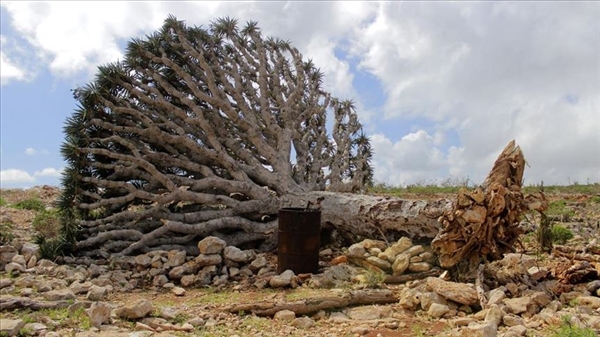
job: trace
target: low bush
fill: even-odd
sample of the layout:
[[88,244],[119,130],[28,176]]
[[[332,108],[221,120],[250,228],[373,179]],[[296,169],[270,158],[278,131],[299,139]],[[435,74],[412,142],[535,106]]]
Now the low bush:
[[566,242],[574,237],[574,235],[571,230],[561,225],[556,225],[556,224],[552,226],[551,233],[552,242],[558,244],[565,244]]
[[44,211],[46,207],[45,206],[44,204],[40,199],[36,198],[31,198],[29,199],[25,199],[14,204],[13,207],[19,209],[23,209],[37,211]]

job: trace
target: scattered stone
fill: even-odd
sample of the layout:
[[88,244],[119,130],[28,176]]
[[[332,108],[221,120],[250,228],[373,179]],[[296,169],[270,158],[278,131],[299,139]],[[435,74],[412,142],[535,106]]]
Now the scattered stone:
[[352,319],[357,320],[373,320],[388,316],[391,312],[390,307],[374,306],[357,306],[359,307],[349,308],[345,311],[346,316]]
[[512,314],[507,314],[503,316],[502,321],[505,326],[511,327],[524,324],[524,322],[522,318],[516,315]]
[[273,288],[285,287],[291,285],[293,280],[295,276],[294,272],[290,270],[287,270],[282,273],[278,275],[271,277],[270,282],[269,280],[269,285]]
[[112,309],[110,305],[104,302],[95,302],[91,304],[90,308],[86,310],[86,313],[90,319],[90,324],[97,327],[109,321]]
[[363,247],[367,250],[369,250],[375,248],[379,249],[381,251],[385,250],[387,248],[387,244],[384,242],[386,241],[369,239],[365,239],[361,242]]
[[197,263],[198,267],[202,267],[212,265],[217,265],[221,264],[222,260],[222,259],[221,255],[217,254],[199,254],[195,259],[196,264]]
[[410,261],[410,255],[403,253],[397,256],[394,261],[392,265],[392,273],[395,277],[402,274],[408,269]]
[[415,245],[406,250],[406,252],[404,252],[412,257],[417,256],[425,251],[422,245]]
[[432,317],[437,318],[441,317],[450,311],[450,309],[447,305],[436,303],[432,303],[427,311],[428,315]]
[[528,297],[517,297],[519,298],[515,298],[505,299],[504,302],[506,304],[508,312],[511,313],[515,314],[519,314],[524,312],[527,311],[527,306],[531,304],[532,300]]
[[469,284],[458,283],[454,282],[445,281],[441,279],[432,277],[427,277],[426,282],[427,286],[433,291],[437,293],[445,298],[456,302],[461,304],[468,305],[473,305],[479,303],[477,293],[473,286]]
[[76,299],[76,295],[69,289],[59,289],[57,290],[53,290],[43,293],[42,296],[47,300],[51,301],[68,300],[74,300]]
[[118,317],[126,319],[137,319],[142,318],[146,316],[152,312],[154,308],[152,302],[144,299],[142,299],[130,304],[126,304],[116,308],[115,313]]
[[408,269],[409,271],[414,272],[423,272],[431,270],[432,266],[429,263],[425,262],[419,262],[415,263],[410,263]]
[[265,257],[261,255],[262,256],[259,256],[250,263],[249,268],[254,272],[256,272],[263,268],[267,267],[268,265],[268,263]]
[[433,303],[435,303],[443,305],[447,305],[447,302],[445,298],[438,294],[434,292],[425,292],[427,293],[422,293],[419,297],[420,301],[421,309],[427,311]]
[[356,244],[352,244],[348,249],[348,256],[352,257],[356,257],[363,258],[366,252],[366,250],[362,243],[354,243]]
[[38,336],[45,335],[45,333],[48,329],[49,328],[45,325],[41,323],[37,322],[31,322],[33,323],[28,323],[21,329],[21,333],[22,331],[24,335],[34,336]]
[[469,337],[493,337],[497,336],[497,327],[492,323],[487,322],[481,323],[475,323],[470,324],[462,330],[462,336]]
[[335,257],[335,258],[331,260],[331,265],[335,265],[346,264],[348,263],[348,257],[344,255],[340,255],[342,256]]
[[303,317],[299,317],[294,319],[291,323],[292,326],[302,329],[307,329],[312,327],[316,324],[315,323],[311,318],[304,316]]
[[17,336],[22,328],[26,325],[25,324],[22,319],[15,319],[17,320],[10,319],[0,318],[0,335],[15,336]]
[[500,306],[496,305],[492,305],[489,309],[485,317],[484,321],[489,323],[493,323],[497,328],[503,322],[503,318],[505,314],[500,307]]
[[167,263],[169,267],[172,267],[179,266],[185,263],[186,256],[186,252],[182,250],[172,250],[168,252],[167,259],[168,259]]
[[582,296],[578,298],[579,305],[587,305],[591,307],[592,309],[596,309],[600,308],[600,297],[588,296]]
[[13,262],[10,262],[9,264],[8,262],[4,268],[5,271],[10,274],[19,273],[25,272],[25,266],[21,264]]
[[293,311],[289,310],[282,310],[275,313],[274,318],[275,320],[286,321],[284,322],[289,322],[293,321],[296,317],[295,313]]
[[225,259],[236,262],[241,263],[245,263],[249,261],[249,257],[245,252],[234,246],[226,246],[223,253]]
[[145,268],[151,265],[152,262],[152,258],[145,254],[140,255],[136,256],[134,260],[137,265],[141,267]]
[[186,294],[186,290],[180,287],[175,287],[171,289],[171,292],[176,296],[184,296]]
[[335,323],[342,323],[351,321],[351,319],[345,314],[341,312],[332,312],[329,317],[329,320]]
[[165,285],[169,281],[166,275],[156,275],[153,279],[153,286],[157,287],[161,287]]
[[329,248],[325,248],[327,249],[324,249],[319,252],[319,256],[322,257],[327,257],[332,255],[333,253],[333,251]]
[[8,278],[0,278],[0,289],[7,287],[13,284],[15,282],[12,279]]
[[452,322],[455,327],[459,327],[466,326],[477,321],[473,318],[469,317],[461,317],[453,320]]
[[501,289],[500,288],[496,288],[496,289],[491,290],[488,295],[488,305],[501,304],[506,297],[506,296],[505,292]]
[[201,254],[220,254],[223,249],[227,246],[225,241],[217,237],[209,236],[199,241],[198,246],[199,250]]
[[95,285],[92,285],[89,289],[86,298],[91,301],[100,301],[106,298],[108,294],[108,289],[104,287],[100,287]]
[[381,259],[375,256],[371,256],[366,259],[366,261],[369,263],[383,270],[391,270],[391,264],[387,260]]
[[514,332],[516,336],[526,336],[527,334],[527,329],[525,326],[521,325],[517,325],[510,328],[509,328],[507,332]]

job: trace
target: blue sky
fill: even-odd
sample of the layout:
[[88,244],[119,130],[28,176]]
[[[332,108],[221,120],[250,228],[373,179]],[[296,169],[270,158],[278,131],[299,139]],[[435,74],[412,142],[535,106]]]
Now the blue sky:
[[64,163],[59,151],[64,120],[76,109],[70,90],[91,80],[97,66],[120,58],[126,41],[153,32],[170,13],[195,25],[207,24],[213,19],[225,16],[258,21],[263,33],[288,40],[325,72],[325,87],[339,97],[355,100],[362,121],[375,149],[375,180],[394,185],[469,179],[476,184],[482,181],[501,149],[513,138],[522,147],[529,165],[525,172],[525,184],[600,183],[600,2],[403,2],[369,3],[347,2],[236,2],[59,2],[37,3],[2,1],[1,6],[1,124],[0,183],[3,188],[26,187],[45,184],[58,185]]

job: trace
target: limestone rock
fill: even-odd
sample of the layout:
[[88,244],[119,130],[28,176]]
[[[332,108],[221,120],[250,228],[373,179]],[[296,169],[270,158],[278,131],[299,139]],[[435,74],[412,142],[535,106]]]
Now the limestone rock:
[[359,307],[348,308],[344,313],[350,318],[356,320],[374,320],[379,319],[383,317],[389,316],[391,314],[391,310],[389,307],[379,306],[357,306]]
[[434,303],[440,304],[443,305],[447,305],[447,302],[445,298],[438,294],[434,292],[429,292],[425,293],[422,293],[419,297],[420,301],[421,309],[425,311],[429,310],[430,306]]
[[225,259],[232,261],[241,263],[245,263],[249,261],[249,257],[245,252],[234,246],[226,246],[223,253]]
[[19,252],[15,247],[9,246],[0,246],[0,262],[9,263],[12,261],[13,256],[17,255]]
[[269,285],[273,288],[285,287],[291,285],[295,275],[292,270],[287,270],[282,273],[278,275],[271,277],[270,282],[269,280]]
[[502,289],[498,288],[491,290],[488,295],[488,305],[501,304],[504,299],[506,298],[506,294],[505,293]]
[[289,310],[283,310],[276,312],[273,318],[276,320],[285,321],[285,322],[289,322],[293,321],[296,317],[295,313],[293,311]]
[[522,313],[526,311],[527,311],[527,306],[531,304],[532,300],[528,297],[517,297],[519,298],[515,298],[505,299],[504,303],[506,304],[507,309],[509,313],[518,314]]
[[305,317],[299,317],[294,319],[291,323],[291,325],[300,329],[307,329],[312,327],[316,324],[315,323],[311,318],[307,317],[303,316]]
[[25,257],[26,256],[20,255],[22,254],[18,254],[14,256],[13,257],[10,261],[21,265],[24,266],[26,265],[27,261]]
[[173,250],[169,251],[167,256],[168,262],[167,260],[168,267],[173,267],[180,266],[185,263],[186,259],[186,252],[181,250]]
[[26,265],[13,262],[12,262],[5,264],[4,270],[8,273],[20,273],[25,272],[25,266]]
[[375,256],[370,256],[365,260],[369,263],[385,271],[387,271],[391,270],[391,263],[386,260],[379,258]]
[[69,289],[57,289],[59,290],[54,290],[43,293],[43,297],[47,300],[51,301],[68,300],[72,300],[76,299],[76,297],[74,293]]
[[95,285],[92,285],[89,289],[86,298],[91,301],[99,301],[105,299],[108,294],[108,289],[105,287],[99,287]]
[[397,256],[392,265],[392,272],[394,276],[396,276],[400,275],[406,271],[406,270],[409,266],[410,260],[410,255],[408,254],[402,253]]
[[354,243],[356,244],[352,244],[348,249],[348,256],[350,257],[354,257],[363,258],[366,252],[366,250],[362,243]]
[[249,268],[254,272],[256,272],[261,269],[267,266],[268,265],[267,261],[265,257],[261,255],[262,256],[259,256],[250,263]]
[[0,278],[0,289],[7,287],[13,284],[14,281],[12,279],[8,278]]
[[91,304],[90,308],[86,310],[86,313],[90,319],[90,324],[97,327],[109,321],[111,313],[112,308],[108,303],[102,302],[95,302]]
[[416,245],[409,248],[409,249],[404,252],[412,257],[413,257],[417,256],[425,251],[422,245]]
[[447,305],[435,303],[432,303],[427,311],[428,315],[432,317],[437,318],[441,317],[450,311],[450,309]]
[[473,305],[479,303],[479,300],[476,291],[472,285],[460,283],[445,281],[441,279],[432,277],[427,277],[426,282],[427,286],[432,290],[445,298],[464,305]]
[[31,322],[33,323],[28,323],[23,327],[21,331],[23,331],[25,335],[34,336],[41,336],[45,335],[46,331],[49,330],[47,326],[41,323],[35,322]]
[[600,308],[600,299],[599,297],[589,296],[582,296],[578,298],[578,300],[580,305],[587,305],[591,307],[592,309],[596,309]]
[[153,304],[149,300],[141,299],[133,303],[123,305],[115,309],[115,314],[119,317],[125,319],[137,319],[145,317],[149,314],[154,310]]
[[186,290],[180,287],[175,287],[170,291],[176,296],[184,296],[186,294]]
[[199,268],[198,264],[193,260],[182,265],[174,267],[174,268],[169,271],[169,278],[173,280],[173,279],[176,280],[181,279],[184,275],[188,275],[197,273],[200,267]]
[[489,308],[484,320],[486,322],[493,323],[497,328],[503,322],[503,318],[505,313],[502,310],[499,305],[494,305]]
[[363,247],[367,250],[372,250],[370,249],[376,248],[380,250],[381,251],[385,250],[387,247],[386,241],[369,239],[365,239],[361,242]]
[[483,323],[472,323],[470,324],[462,330],[462,336],[467,337],[497,337],[497,327],[493,323],[485,322]]
[[410,263],[408,267],[409,271],[414,272],[423,272],[431,270],[432,266],[429,263],[425,262],[419,262],[415,263]]
[[201,254],[220,254],[223,249],[227,246],[225,241],[217,237],[212,236],[208,236],[202,240],[198,243],[198,247]]
[[222,259],[221,255],[217,254],[201,254],[196,257],[194,261],[196,262],[199,267],[202,267],[212,265],[217,265],[221,264],[222,260]]
[[164,275],[155,275],[152,282],[154,287],[161,287],[165,284],[169,282],[168,278]]
[[136,256],[134,260],[137,265],[145,268],[150,266],[152,262],[152,258],[146,254],[144,254]]
[[20,331],[25,325],[24,321],[20,319],[14,319],[16,320],[10,319],[0,318],[0,335],[14,336],[18,335]]

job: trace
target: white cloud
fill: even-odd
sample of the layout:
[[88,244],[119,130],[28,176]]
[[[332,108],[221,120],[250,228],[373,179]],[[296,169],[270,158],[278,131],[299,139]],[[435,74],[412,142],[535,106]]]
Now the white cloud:
[[[379,3],[357,2],[258,2],[241,4],[229,2],[78,2],[2,2],[13,29],[34,47],[36,56],[57,76],[72,76],[86,71],[88,80],[98,64],[117,60],[124,53],[118,45],[134,37],[142,37],[158,28],[169,13],[193,25],[205,25],[217,17],[230,16],[239,19],[241,26],[248,20],[257,20],[265,35],[274,35],[290,41],[308,58],[312,58],[325,74],[324,87],[341,98],[354,98],[362,121],[368,121],[375,149],[376,178],[392,183],[406,183],[443,178],[449,175],[460,177],[468,176],[478,182],[485,177],[499,151],[513,138],[522,147],[530,165],[525,173],[526,181],[552,183],[600,181],[600,53],[599,20],[600,4],[587,2],[391,2]],[[369,72],[379,80],[386,97],[377,116],[378,107],[366,107],[353,84],[355,77],[348,62],[353,58],[358,61],[360,70]],[[419,118],[418,126],[409,127],[411,134],[380,134],[385,123],[409,122]],[[2,85],[6,84],[4,62],[14,62],[11,46],[2,53]],[[19,67],[17,72],[6,79],[15,80],[27,73]],[[339,59],[339,51],[349,52],[351,59]]]
[[4,185],[5,184],[20,183],[31,183],[35,181],[35,178],[27,172],[23,170],[17,169],[9,169],[5,170],[0,170],[0,182]]
[[12,81],[21,81],[25,79],[25,74],[23,70],[10,59],[5,55],[4,48],[7,39],[3,36],[1,36],[0,39],[1,48],[0,53],[0,85],[3,86],[7,84]]
[[32,156],[40,154],[45,155],[47,155],[51,154],[49,150],[43,149],[42,150],[31,148],[33,147],[29,147],[25,149],[25,154],[29,156]]
[[22,187],[29,187],[37,183],[40,183],[40,179],[45,180],[49,178],[56,178],[60,177],[63,169],[58,169],[50,167],[47,167],[41,170],[37,170],[32,174],[25,170],[19,169],[8,169],[0,171],[0,183],[3,187],[7,186]]
[[[379,78],[387,95],[384,110],[386,119],[410,120],[415,118],[428,120],[436,131],[456,130],[460,142],[447,144],[448,172],[466,174],[483,180],[501,149],[513,138],[522,147],[531,167],[525,171],[528,182],[567,183],[567,177],[572,180],[600,182],[600,63],[600,23],[597,19],[600,13],[599,3],[500,2],[450,3],[401,2],[383,4],[374,20],[360,29],[360,33],[353,37],[352,53],[362,59],[359,65]],[[438,142],[430,145],[430,151],[442,145]]]
[[396,185],[404,185],[416,182],[428,182],[439,181],[444,178],[445,174],[443,173],[448,167],[448,159],[444,157],[443,153],[435,144],[435,138],[423,130],[419,130],[413,133],[409,133],[400,140],[396,142],[392,142],[386,135],[380,134],[370,135],[374,153],[373,164],[375,171],[375,180],[379,182],[384,182]]
[[34,174],[35,177],[60,177],[62,172],[62,169],[58,169],[50,167],[48,167],[41,170],[35,171]]

